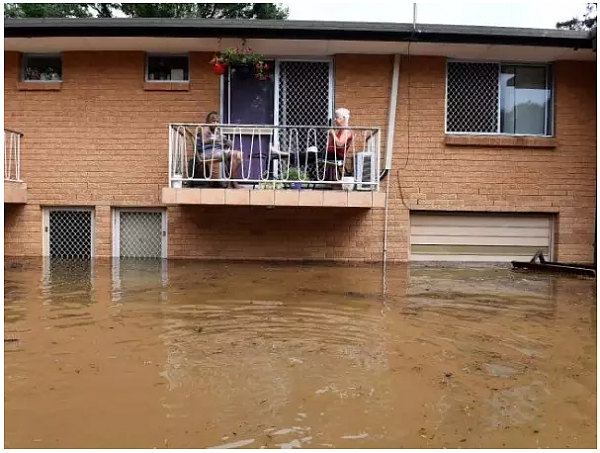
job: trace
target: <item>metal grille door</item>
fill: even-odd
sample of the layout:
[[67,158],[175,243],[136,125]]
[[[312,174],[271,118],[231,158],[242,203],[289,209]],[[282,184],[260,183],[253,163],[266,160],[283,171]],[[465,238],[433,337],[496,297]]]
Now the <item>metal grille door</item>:
[[46,211],[44,232],[45,230],[47,248],[45,254],[53,258],[64,259],[90,259],[92,255],[93,219],[92,210],[64,209],[54,209]]
[[499,119],[498,113],[499,105],[499,66],[495,63],[475,63],[449,62],[447,66],[447,103],[446,132],[498,133]]
[[279,66],[279,125],[285,125],[306,126],[317,125],[326,126],[330,117],[330,62],[292,61],[280,61]]
[[[278,124],[292,126],[327,126],[331,115],[331,99],[330,61],[279,61],[278,80]],[[280,138],[280,145],[283,149],[296,148],[304,150],[309,146],[318,146],[321,150],[326,144],[326,133],[322,132],[318,137],[313,133],[309,134],[307,130],[302,130],[297,134],[293,135],[282,132]]]
[[166,257],[165,249],[166,245],[166,230],[165,217],[163,211],[133,210],[117,210],[115,213],[115,225],[113,242],[118,247],[112,251],[115,256],[133,258],[157,258]]

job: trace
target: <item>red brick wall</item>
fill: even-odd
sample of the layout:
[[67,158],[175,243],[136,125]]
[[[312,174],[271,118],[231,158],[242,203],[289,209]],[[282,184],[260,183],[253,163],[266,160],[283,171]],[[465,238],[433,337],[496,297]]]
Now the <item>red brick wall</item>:
[[[159,206],[159,189],[167,183],[167,122],[200,122],[207,111],[218,108],[218,79],[211,73],[207,54],[192,54],[190,91],[143,91],[144,54],[140,52],[63,53],[64,80],[60,91],[20,91],[17,87],[19,56],[5,52],[5,126],[24,132],[22,174],[29,187],[29,204],[23,208],[6,208],[5,255],[39,255],[41,251],[41,205],[96,206],[96,256],[107,256],[111,249],[110,206]],[[412,57],[402,59],[392,172],[381,189],[390,184],[388,258],[405,262],[409,248],[409,210],[455,210],[474,211],[549,212],[558,214],[556,250],[558,260],[592,261],[596,173],[596,72],[594,63],[564,62],[555,63],[555,148],[446,145],[444,141],[445,59],[440,57]],[[363,211],[298,208],[187,207],[169,209],[169,255],[188,257],[381,260],[384,217],[382,210]],[[350,108],[352,126],[381,126],[384,148],[393,58],[386,56],[340,55],[336,57],[335,105]]]
[[28,183],[29,212],[34,205],[39,220],[27,223],[27,229],[5,235],[5,254],[39,255],[41,251],[41,212],[39,206],[104,206],[96,211],[96,255],[110,255],[110,231],[109,206],[155,206],[159,204],[160,188],[167,184],[168,122],[196,122],[204,120],[206,113],[219,107],[218,80],[207,64],[212,54],[192,53],[190,59],[191,82],[188,91],[144,91],[145,56],[144,52],[63,52],[63,80],[61,91],[26,91],[18,89],[19,53],[5,52],[5,126],[24,133],[22,145],[22,178]]
[[[276,208],[271,210],[259,207],[195,207],[169,210],[169,255],[199,258],[287,259],[361,260],[378,261],[382,259],[383,214],[381,210],[366,211],[347,209]],[[335,107],[348,107],[351,112],[351,124],[357,126],[371,126],[382,127],[385,135],[392,69],[390,57],[340,55],[336,57],[335,75]],[[373,68],[379,69],[373,74]]]
[[[596,197],[596,64],[587,62],[559,61],[554,64],[555,88],[555,148],[499,146],[501,140],[490,138],[487,146],[448,146],[444,142],[445,59],[440,57],[410,57],[403,60],[400,87],[400,101],[396,131],[397,138],[393,165],[395,176],[389,210],[396,212],[405,204],[412,210],[489,211],[514,212],[545,212],[558,214],[555,242],[556,257],[563,261],[593,261],[594,213]],[[402,232],[391,240],[405,243],[405,234]],[[407,122],[407,110],[411,112]],[[406,137],[410,137],[409,148]]]

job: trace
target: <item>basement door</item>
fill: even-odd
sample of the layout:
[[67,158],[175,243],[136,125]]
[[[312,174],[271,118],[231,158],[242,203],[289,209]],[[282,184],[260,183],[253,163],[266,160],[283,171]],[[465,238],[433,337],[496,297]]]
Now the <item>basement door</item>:
[[121,208],[113,210],[113,257],[132,258],[167,258],[167,217],[165,211],[161,209],[131,209]]
[[553,228],[553,216],[536,214],[470,213],[410,212],[410,261],[509,262],[513,260],[529,261],[538,250],[542,251],[547,260],[552,260]]
[[60,208],[46,208],[43,212],[43,255],[48,256],[54,259],[65,260],[88,260],[93,257],[94,227],[94,211],[90,208],[78,208],[62,207]]

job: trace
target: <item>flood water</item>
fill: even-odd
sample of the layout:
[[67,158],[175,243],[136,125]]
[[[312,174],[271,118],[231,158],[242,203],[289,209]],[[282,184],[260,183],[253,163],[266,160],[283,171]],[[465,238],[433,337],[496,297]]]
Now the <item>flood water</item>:
[[502,269],[445,269],[393,266],[387,270],[387,297],[383,299],[381,266],[342,266],[253,263],[210,263],[195,261],[125,261],[78,265],[31,261],[5,263],[4,349],[5,421],[5,448],[182,448],[227,447],[269,448],[520,447],[596,447],[596,279],[532,274]]

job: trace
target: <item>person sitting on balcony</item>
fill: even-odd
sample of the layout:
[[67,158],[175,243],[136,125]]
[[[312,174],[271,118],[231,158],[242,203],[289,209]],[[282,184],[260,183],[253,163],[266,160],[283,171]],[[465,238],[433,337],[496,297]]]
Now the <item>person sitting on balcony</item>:
[[[202,128],[202,132],[198,139],[197,147],[202,161],[207,162],[210,169],[210,178],[219,179],[219,163],[229,161],[229,178],[233,178],[238,174],[238,170],[241,164],[242,158],[241,152],[233,149],[233,142],[227,138],[223,136],[218,127],[220,120],[219,114],[215,111],[211,111],[206,118],[206,123],[212,126]],[[239,184],[231,180],[228,187],[238,188]]]
[[340,129],[331,129],[328,134],[328,139],[326,161],[329,163],[334,163],[336,168],[336,180],[341,180],[344,170],[346,174],[353,174],[353,159],[349,152],[353,138],[351,130],[345,128],[349,127],[350,111],[345,108],[338,108],[335,112],[335,126]]

